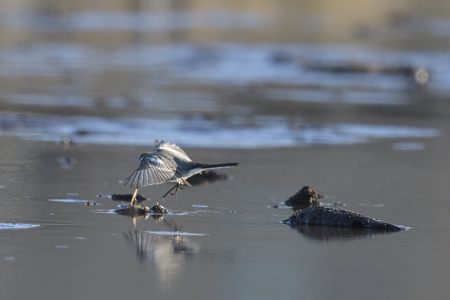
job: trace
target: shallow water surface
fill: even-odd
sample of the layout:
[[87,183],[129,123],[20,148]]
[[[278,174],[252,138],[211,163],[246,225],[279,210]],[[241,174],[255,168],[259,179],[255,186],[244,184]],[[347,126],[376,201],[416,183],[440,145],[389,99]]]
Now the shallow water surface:
[[[130,295],[168,299],[180,297],[196,298],[295,299],[301,294],[306,298],[336,299],[351,298],[354,293],[363,294],[369,299],[390,298],[421,299],[431,293],[438,298],[445,298],[449,291],[445,282],[450,266],[447,261],[449,242],[446,234],[450,225],[447,215],[450,210],[445,182],[449,162],[440,160],[448,144],[445,138],[420,139],[426,147],[419,151],[398,151],[387,142],[372,144],[268,150],[187,149],[188,153],[205,161],[235,160],[241,162],[239,167],[226,170],[232,179],[183,189],[177,197],[167,199],[163,204],[175,213],[162,217],[152,216],[136,218],[101,212],[114,209],[118,203],[106,198],[97,198],[98,193],[125,193],[130,191],[116,182],[135,167],[134,156],[148,147],[77,145],[68,153],[79,161],[72,169],[62,168],[54,157],[68,152],[63,146],[55,143],[8,140],[2,148],[0,165],[10,171],[0,174],[2,207],[0,222],[39,224],[37,228],[17,230],[0,230],[0,269],[1,297],[7,299],[22,299],[32,296],[37,299],[123,298]],[[312,184],[324,194],[326,203],[339,203],[346,208],[397,224],[411,226],[410,230],[391,234],[328,228],[293,228],[279,223],[291,214],[290,209],[272,208],[270,204],[285,200],[305,184]],[[148,204],[158,200],[168,186],[155,186],[141,191],[152,198]],[[85,200],[96,201],[101,207],[84,205]],[[375,160],[367,169],[369,159]]]

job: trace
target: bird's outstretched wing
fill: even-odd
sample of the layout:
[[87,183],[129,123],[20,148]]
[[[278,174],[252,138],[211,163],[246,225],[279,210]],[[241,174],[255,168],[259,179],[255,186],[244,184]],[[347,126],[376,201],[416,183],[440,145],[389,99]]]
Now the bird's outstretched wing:
[[150,154],[142,154],[140,158],[140,163],[138,168],[128,177],[122,180],[121,183],[128,186],[138,188],[144,187],[150,185],[155,185],[173,181],[176,170],[177,169],[167,165],[157,154],[154,153]]
[[181,160],[190,162],[192,161],[190,157],[178,146],[174,144],[163,141],[155,140],[155,144],[154,153],[158,155],[161,155],[167,157],[172,157]]

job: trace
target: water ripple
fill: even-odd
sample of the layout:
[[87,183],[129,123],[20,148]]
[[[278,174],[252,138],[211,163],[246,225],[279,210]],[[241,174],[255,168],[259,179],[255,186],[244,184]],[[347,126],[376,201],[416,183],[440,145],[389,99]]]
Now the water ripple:
[[299,146],[317,144],[332,145],[366,143],[378,139],[427,138],[436,137],[441,134],[440,130],[433,128],[424,128],[409,126],[362,124],[358,123],[315,124],[301,123],[292,123],[280,118],[266,118],[256,119],[249,123],[238,118],[225,121],[220,121],[209,119],[177,119],[173,118],[159,119],[136,119],[89,117],[65,117],[50,115],[0,113],[0,136],[9,136],[29,140],[60,142],[62,137],[69,136],[77,143],[100,144],[122,144],[145,145],[151,144],[155,138],[163,138],[186,146],[201,147],[258,148]]
[[155,235],[170,236],[207,236],[207,234],[201,233],[182,232],[178,231],[144,231],[147,233]]
[[24,229],[28,229],[40,227],[40,225],[39,224],[35,224],[17,223],[0,223],[0,230],[5,230]]

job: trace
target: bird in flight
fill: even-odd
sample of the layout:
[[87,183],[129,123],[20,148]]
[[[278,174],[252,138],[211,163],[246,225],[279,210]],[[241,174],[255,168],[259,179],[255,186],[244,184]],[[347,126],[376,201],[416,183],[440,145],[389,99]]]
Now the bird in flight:
[[[163,195],[163,199],[169,194],[175,195],[183,185],[192,186],[186,179],[205,170],[222,168],[226,168],[239,165],[235,162],[230,163],[208,164],[193,162],[187,154],[177,145],[169,143],[163,141],[155,140],[155,146],[152,153],[142,153],[139,158],[139,166],[131,175],[121,181],[123,184],[135,189],[133,193],[130,205],[133,206],[137,203],[136,198],[138,189],[146,186],[167,183],[174,183],[176,184]],[[174,193],[171,192],[175,189]]]

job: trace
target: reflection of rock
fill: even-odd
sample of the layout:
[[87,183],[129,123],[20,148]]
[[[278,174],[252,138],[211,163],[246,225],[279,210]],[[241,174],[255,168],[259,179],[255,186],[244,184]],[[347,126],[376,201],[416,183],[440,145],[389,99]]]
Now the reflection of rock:
[[[326,241],[329,240],[344,240],[349,239],[354,240],[360,238],[364,238],[368,237],[373,236],[375,232],[373,230],[365,228],[334,227],[314,226],[303,225],[294,226],[297,231],[305,236],[314,240]],[[387,233],[390,231],[381,231],[381,233]]]
[[[111,198],[113,201],[119,201],[130,202],[132,197],[132,194],[113,194],[112,193]],[[148,198],[139,194],[137,194],[136,198],[138,204],[149,199]]]
[[398,231],[403,230],[398,226],[394,225],[372,218],[367,217],[360,214],[340,209],[315,206],[296,211],[292,216],[283,222],[292,226],[303,225],[333,227],[364,228],[373,230],[388,231]]
[[319,199],[323,197],[323,196],[318,193],[315,189],[310,186],[304,186],[303,188],[299,190],[296,194],[292,196],[287,200],[285,201],[285,205],[290,206],[292,206],[294,210],[302,209],[311,206],[315,206],[320,204]]
[[210,170],[211,171],[204,171],[201,173],[195,175],[187,179],[190,184],[193,185],[200,185],[205,183],[209,183],[217,181],[220,181],[228,179],[228,176],[225,174],[220,174],[214,171]]

